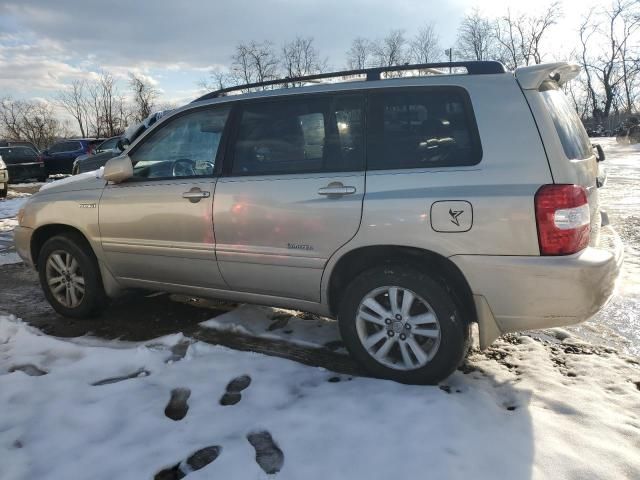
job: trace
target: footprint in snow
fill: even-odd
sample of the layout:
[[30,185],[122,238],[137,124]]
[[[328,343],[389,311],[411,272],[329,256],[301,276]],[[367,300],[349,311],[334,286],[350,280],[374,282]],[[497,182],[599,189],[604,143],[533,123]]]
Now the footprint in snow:
[[171,391],[171,398],[165,409],[165,415],[169,418],[175,421],[182,420],[187,414],[189,407],[187,401],[191,394],[190,388],[176,388]]
[[7,372],[12,373],[18,371],[20,371],[30,376],[42,376],[47,374],[48,372],[37,367],[37,366],[30,364],[23,365],[19,365],[13,366]]
[[222,447],[218,446],[209,446],[195,452],[186,459],[171,467],[162,470],[154,476],[154,480],[178,480],[183,478],[188,475],[188,474],[201,469],[215,461],[222,451]]
[[250,444],[254,447],[256,454],[256,461],[263,471],[268,474],[274,474],[278,472],[282,469],[284,462],[284,455],[282,451],[274,441],[271,435],[268,431],[261,431],[259,432],[254,432],[247,435],[247,438]]
[[231,380],[226,387],[226,391],[219,401],[220,404],[224,406],[234,405],[238,403],[241,399],[241,392],[249,386],[251,382],[251,377],[248,375],[242,375]]

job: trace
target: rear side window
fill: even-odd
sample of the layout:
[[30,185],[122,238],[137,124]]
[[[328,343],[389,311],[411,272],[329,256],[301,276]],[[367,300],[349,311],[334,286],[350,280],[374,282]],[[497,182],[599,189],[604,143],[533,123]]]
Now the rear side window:
[[482,152],[476,125],[470,103],[466,94],[462,89],[445,87],[416,90],[376,92],[372,94],[370,112],[368,120],[370,126],[367,168],[371,170],[420,168],[450,166],[464,166],[477,164],[481,160]]
[[578,115],[562,91],[560,91],[554,84],[549,84],[542,87],[540,92],[547,109],[551,116],[556,130],[561,142],[566,157],[570,159],[584,159],[593,155],[592,147],[585,129]]
[[249,103],[242,106],[237,136],[234,146],[232,173],[236,175],[256,175],[348,171],[362,170],[364,166],[363,103],[361,96],[346,96],[296,97],[270,102]]

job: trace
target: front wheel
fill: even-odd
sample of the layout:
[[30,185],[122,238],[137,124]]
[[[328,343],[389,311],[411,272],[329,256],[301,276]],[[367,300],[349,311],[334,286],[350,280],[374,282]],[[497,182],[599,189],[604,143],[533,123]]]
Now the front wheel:
[[96,314],[105,304],[106,298],[97,261],[89,245],[80,235],[64,234],[53,237],[45,242],[38,256],[38,270],[40,282],[46,298],[55,310],[63,316],[78,318],[85,318]]
[[468,348],[469,338],[469,327],[460,317],[453,300],[441,285],[428,276],[408,267],[391,265],[367,271],[358,276],[348,287],[339,312],[339,322],[342,338],[351,355],[368,371],[376,376],[406,383],[429,384],[437,383],[450,375],[463,360]]

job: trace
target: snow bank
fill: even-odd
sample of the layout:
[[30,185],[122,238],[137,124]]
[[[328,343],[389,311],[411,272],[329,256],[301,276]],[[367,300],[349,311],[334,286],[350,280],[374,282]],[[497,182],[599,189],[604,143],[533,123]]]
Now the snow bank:
[[[484,354],[474,353],[465,367],[439,387],[407,386],[375,379],[346,377],[281,359],[194,342],[177,335],[139,344],[95,340],[74,342],[48,337],[11,317],[0,317],[0,466],[2,479],[129,479],[152,478],[158,471],[178,464],[200,448],[220,446],[218,459],[187,478],[266,479],[248,434],[268,431],[283,459],[277,479],[380,478],[521,479],[640,478],[640,382],[640,369],[633,359],[577,343],[573,337],[558,333],[564,340],[549,344],[524,336],[511,336]],[[164,415],[173,388],[189,389],[188,410],[182,420],[174,421]],[[252,379],[236,405],[222,406],[219,402],[230,380],[245,374]],[[186,346],[183,358],[176,358],[176,345]]]

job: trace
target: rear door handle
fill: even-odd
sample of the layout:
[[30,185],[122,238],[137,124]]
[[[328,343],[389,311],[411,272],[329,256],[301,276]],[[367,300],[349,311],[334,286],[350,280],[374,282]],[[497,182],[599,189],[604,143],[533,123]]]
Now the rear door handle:
[[356,188],[353,186],[345,186],[337,181],[336,183],[332,183],[325,187],[323,187],[318,190],[318,194],[324,196],[335,197],[352,194],[356,193]]
[[198,203],[201,199],[210,197],[210,191],[203,191],[196,187],[189,191],[182,194],[182,197],[189,200],[192,203]]

